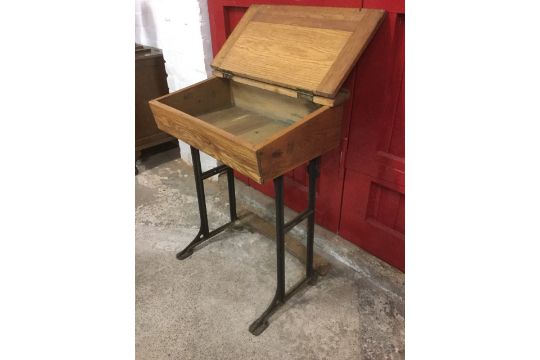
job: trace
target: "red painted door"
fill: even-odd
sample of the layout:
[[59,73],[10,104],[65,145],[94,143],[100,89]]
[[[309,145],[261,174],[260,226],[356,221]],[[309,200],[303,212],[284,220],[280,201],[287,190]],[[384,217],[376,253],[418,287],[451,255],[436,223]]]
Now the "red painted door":
[[339,228],[339,233],[345,238],[349,239],[364,249],[404,271],[404,203],[405,199],[404,168],[404,31],[405,19],[404,14],[390,13],[371,45],[371,48],[358,63],[354,86],[354,103],[350,121],[346,157],[344,165],[345,169],[342,209]]
[[[254,3],[376,8],[388,10],[388,16],[366,51],[343,86],[351,90],[351,96],[345,105],[341,147],[324,155],[321,162],[321,176],[318,183],[317,194],[316,220],[318,224],[342,236],[389,263],[404,271],[404,28],[405,24],[404,1],[388,0],[296,1],[262,0],[209,0],[209,10],[214,55],[218,52],[249,6]],[[285,204],[294,210],[303,211],[307,205],[307,181],[306,166],[301,166],[285,176]],[[238,178],[266,194],[273,196],[273,183],[259,185],[237,173]]]

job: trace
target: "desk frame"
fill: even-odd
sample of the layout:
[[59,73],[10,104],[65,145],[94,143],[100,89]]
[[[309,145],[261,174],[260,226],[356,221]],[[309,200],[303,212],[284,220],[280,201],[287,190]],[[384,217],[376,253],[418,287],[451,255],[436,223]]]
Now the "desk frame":
[[[319,168],[320,156],[309,162],[308,168],[309,178],[308,208],[289,222],[284,223],[284,204],[283,175],[274,178],[276,219],[276,247],[277,269],[277,283],[275,295],[267,309],[250,325],[249,330],[252,334],[258,336],[269,326],[269,319],[272,315],[278,309],[301,288],[307,284],[316,285],[317,275],[313,268],[313,259],[316,189],[316,181],[319,175]],[[183,260],[191,256],[198,245],[220,233],[232,225],[238,218],[236,210],[236,202],[233,169],[226,165],[222,165],[207,171],[203,172],[201,167],[199,150],[191,146],[191,150],[200,218],[200,229],[194,240],[176,255],[177,259]],[[306,276],[290,290],[286,293],[285,286],[285,234],[305,219],[307,219],[307,237]],[[210,231],[208,221],[203,180],[223,172],[227,173],[229,199],[230,221],[214,230]]]

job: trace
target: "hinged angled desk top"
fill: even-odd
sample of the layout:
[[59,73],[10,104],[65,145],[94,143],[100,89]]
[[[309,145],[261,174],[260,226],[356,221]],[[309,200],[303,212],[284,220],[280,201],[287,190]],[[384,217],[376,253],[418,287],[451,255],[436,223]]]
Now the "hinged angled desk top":
[[252,5],[244,16],[213,61],[212,68],[239,76],[313,94],[331,98],[335,97],[350,71],[369,43],[386,14],[383,10],[367,9],[298,6],[266,5]]

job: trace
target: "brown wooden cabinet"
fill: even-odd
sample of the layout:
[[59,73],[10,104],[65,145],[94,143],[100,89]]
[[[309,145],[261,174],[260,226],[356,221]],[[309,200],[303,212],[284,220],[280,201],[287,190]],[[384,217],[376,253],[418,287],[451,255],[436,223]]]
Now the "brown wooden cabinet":
[[168,93],[167,79],[162,52],[156,48],[136,44],[135,49],[135,148],[136,152],[174,139],[174,138],[158,129],[148,104],[149,100]]

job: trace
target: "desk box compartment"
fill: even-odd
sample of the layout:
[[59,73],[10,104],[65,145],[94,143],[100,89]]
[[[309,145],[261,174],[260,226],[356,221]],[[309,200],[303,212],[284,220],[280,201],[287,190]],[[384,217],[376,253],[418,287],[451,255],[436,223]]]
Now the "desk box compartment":
[[342,106],[332,107],[320,105],[305,99],[291,97],[218,77],[214,77],[192,86],[151,101],[150,105],[159,128],[212,156],[259,183],[272,179],[339,145],[341,130]]

